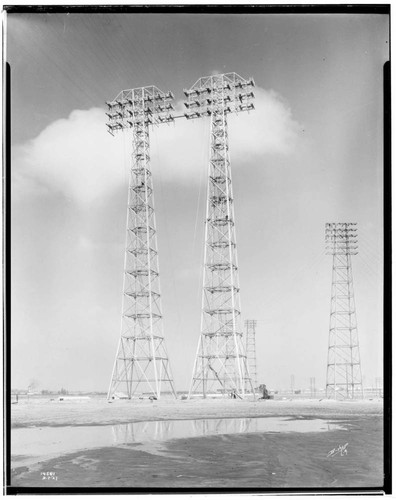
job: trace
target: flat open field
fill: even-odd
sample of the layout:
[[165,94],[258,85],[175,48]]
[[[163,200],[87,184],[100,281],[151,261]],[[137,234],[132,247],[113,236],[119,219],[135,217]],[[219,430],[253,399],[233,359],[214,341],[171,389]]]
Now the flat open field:
[[[173,488],[273,488],[277,489],[297,487],[318,488],[373,487],[381,489],[383,482],[383,418],[382,401],[344,402],[301,400],[242,401],[238,400],[146,401],[116,401],[109,403],[103,399],[92,399],[84,401],[52,401],[41,399],[12,405],[12,459],[12,486],[66,487],[71,486]],[[161,422],[163,427],[176,420],[192,421],[189,433],[162,433],[153,440],[132,422]],[[73,434],[73,429],[83,435],[97,432],[98,439],[82,448],[81,439],[75,450],[69,436]],[[50,453],[40,452],[40,443],[31,438],[30,433],[55,436]],[[115,437],[112,443],[103,440],[106,433],[112,431]],[[270,424],[267,431],[263,431],[260,422]],[[25,431],[26,446],[19,440]],[[148,434],[155,428],[147,424]],[[329,452],[335,448],[336,453],[329,457]],[[125,428],[125,437],[118,436]]]

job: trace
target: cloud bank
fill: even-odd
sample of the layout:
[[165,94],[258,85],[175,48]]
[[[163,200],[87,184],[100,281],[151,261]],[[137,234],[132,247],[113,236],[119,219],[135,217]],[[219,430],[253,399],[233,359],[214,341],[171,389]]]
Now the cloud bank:
[[[14,200],[30,195],[44,195],[48,193],[59,193],[82,205],[89,205],[102,197],[110,194],[126,181],[131,155],[130,134],[126,132],[113,137],[106,132],[104,111],[100,108],[93,108],[86,111],[74,110],[67,119],[58,120],[47,127],[36,138],[14,148],[12,158],[12,187]],[[291,110],[276,92],[256,88],[255,111],[229,117],[230,150],[234,169],[239,161],[256,161],[266,154],[288,154],[293,150],[298,139],[299,124],[293,120]],[[188,121],[180,119],[173,124],[155,128],[151,131],[152,164],[154,172],[160,168],[161,182],[195,183],[206,169],[209,156],[209,119]],[[177,114],[183,111],[181,101],[177,105]]]

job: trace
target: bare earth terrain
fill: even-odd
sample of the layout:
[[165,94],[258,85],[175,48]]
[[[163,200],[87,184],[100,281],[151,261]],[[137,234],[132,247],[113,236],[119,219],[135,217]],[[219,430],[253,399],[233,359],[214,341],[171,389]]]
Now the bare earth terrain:
[[[113,426],[135,422],[200,419],[224,419],[269,417],[296,421],[320,419],[339,426],[329,425],[328,430],[320,432],[261,432],[231,433],[165,440],[153,443],[132,442],[103,447],[92,446],[50,458],[44,454],[28,466],[20,466],[21,456],[13,456],[12,486],[49,487],[92,487],[203,488],[273,488],[278,489],[296,487],[319,488],[373,487],[381,489],[383,482],[383,418],[382,401],[346,402],[307,400],[273,400],[269,401],[209,400],[176,401],[172,400],[149,401],[116,401],[112,403],[99,399],[83,401],[52,401],[41,399],[12,405],[12,427],[16,432],[23,428],[39,429],[58,428],[60,437],[65,426]],[[328,456],[330,451],[346,445],[345,451]],[[24,455],[38,454],[36,449],[25,449]]]

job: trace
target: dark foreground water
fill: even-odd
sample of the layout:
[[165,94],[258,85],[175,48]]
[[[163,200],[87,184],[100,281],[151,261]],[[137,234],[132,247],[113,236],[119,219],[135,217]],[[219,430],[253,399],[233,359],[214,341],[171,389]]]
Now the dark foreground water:
[[161,442],[173,439],[180,439],[229,434],[260,433],[275,433],[296,432],[300,433],[333,431],[344,427],[339,423],[322,419],[309,419],[281,417],[268,417],[264,418],[239,418],[183,420],[139,422],[115,425],[91,426],[41,427],[19,428],[12,430],[11,441],[12,467],[34,464],[39,460],[65,454],[80,450],[125,445],[126,444]]
[[353,415],[335,418],[327,415],[321,418],[295,417],[242,418],[146,422],[117,425],[82,427],[51,427],[13,429],[13,466],[11,484],[17,487],[115,487],[156,489],[161,488],[251,488],[277,490],[281,491],[286,488],[333,488],[344,489],[349,487],[381,489],[383,482],[383,448],[382,417]]

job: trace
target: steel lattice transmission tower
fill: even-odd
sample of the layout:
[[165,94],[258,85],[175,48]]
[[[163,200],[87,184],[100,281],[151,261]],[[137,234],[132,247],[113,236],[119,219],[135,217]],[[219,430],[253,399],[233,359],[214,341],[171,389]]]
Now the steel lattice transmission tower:
[[242,330],[235,228],[234,207],[228,139],[227,114],[255,109],[251,101],[254,97],[252,90],[254,79],[246,80],[235,73],[229,73],[200,78],[189,90],[184,90],[187,100],[185,118],[192,119],[207,116],[211,117],[210,148],[205,235],[204,275],[203,286],[201,331],[193,371],[190,393],[200,393],[205,398],[207,394],[220,391],[224,394],[231,392],[243,397],[245,393],[246,382],[253,389],[248,369]]
[[357,223],[327,223],[325,227],[326,253],[333,256],[330,319],[326,387],[326,397],[333,399],[363,398],[363,389],[355,306],[352,271],[351,256],[357,254]]
[[[256,332],[257,320],[245,320],[246,344],[246,354],[248,362],[249,371],[251,378],[253,389],[256,389],[257,385],[257,370],[256,347],[256,342],[255,338],[256,336]],[[249,392],[250,390],[250,384],[247,384],[246,391]]]
[[176,396],[170,366],[163,335],[158,257],[152,176],[150,165],[149,126],[173,121],[172,92],[165,93],[154,86],[123,90],[112,102],[107,102],[109,122],[107,125],[110,133],[128,128],[132,129],[133,143],[132,164],[130,172],[124,269],[121,334],[114,364],[108,395],[109,399],[119,391],[131,398],[145,392],[159,398],[165,387]]

